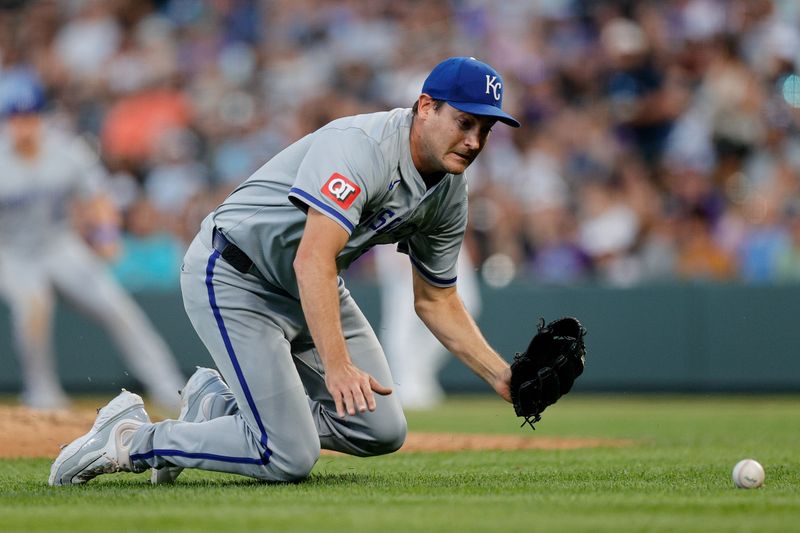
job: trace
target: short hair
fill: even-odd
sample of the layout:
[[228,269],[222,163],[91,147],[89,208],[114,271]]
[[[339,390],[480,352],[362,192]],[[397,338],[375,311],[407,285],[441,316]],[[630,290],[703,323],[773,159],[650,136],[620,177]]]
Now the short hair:
[[[444,100],[436,99],[432,99],[433,101],[433,106],[434,110],[436,110],[440,109],[445,102]],[[412,113],[413,115],[417,115],[418,111],[418,101],[419,100],[415,101],[412,107]]]

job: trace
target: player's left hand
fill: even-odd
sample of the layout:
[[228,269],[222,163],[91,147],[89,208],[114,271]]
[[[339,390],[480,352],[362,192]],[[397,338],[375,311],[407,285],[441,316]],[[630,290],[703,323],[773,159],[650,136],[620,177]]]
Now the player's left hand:
[[512,373],[510,367],[507,367],[496,379],[493,386],[497,394],[509,403],[512,403],[512,398],[510,389],[511,377]]

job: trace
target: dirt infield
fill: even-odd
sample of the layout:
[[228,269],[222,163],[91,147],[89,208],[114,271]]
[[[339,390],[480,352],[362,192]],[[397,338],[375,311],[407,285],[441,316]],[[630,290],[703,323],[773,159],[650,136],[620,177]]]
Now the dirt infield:
[[[15,406],[0,406],[0,454],[0,458],[37,457],[54,457],[58,454],[59,446],[68,443],[84,433],[91,427],[96,415],[94,410],[86,409],[42,412]],[[425,452],[479,450],[571,449],[601,447],[618,447],[630,445],[629,441],[588,438],[557,438],[532,435],[517,436],[444,433],[415,433],[411,432],[400,452]]]

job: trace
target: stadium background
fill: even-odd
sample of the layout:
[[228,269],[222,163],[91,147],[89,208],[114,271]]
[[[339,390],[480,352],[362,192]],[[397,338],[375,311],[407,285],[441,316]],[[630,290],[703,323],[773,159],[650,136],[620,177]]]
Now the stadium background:
[[[799,390],[800,364],[794,354],[800,335],[794,323],[800,300],[800,148],[799,5],[790,1],[465,1],[414,2],[190,0],[0,2],[0,78],[23,72],[38,77],[46,87],[50,119],[81,132],[98,150],[110,173],[110,186],[124,232],[112,269],[149,312],[187,370],[209,360],[183,317],[177,286],[179,260],[200,219],[266,159],[297,138],[338,116],[411,105],[428,70],[444,56],[473,55],[495,65],[506,77],[505,107],[525,123],[519,131],[498,130],[470,173],[471,221],[468,248],[481,272],[485,302],[481,323],[488,339],[507,356],[520,347],[537,316],[570,313],[586,318],[593,359],[580,388],[610,390]],[[67,390],[101,390],[127,384],[127,376],[103,336],[70,312],[57,318],[56,344]],[[6,314],[0,326],[0,389],[13,392],[18,384]],[[378,318],[369,256],[348,277],[376,325]],[[452,364],[442,374],[450,390],[477,388],[462,367]]]

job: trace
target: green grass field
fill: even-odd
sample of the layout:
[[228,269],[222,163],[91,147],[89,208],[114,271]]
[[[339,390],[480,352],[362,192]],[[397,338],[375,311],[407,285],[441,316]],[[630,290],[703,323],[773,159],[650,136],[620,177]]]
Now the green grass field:
[[[594,437],[632,439],[636,443],[630,447],[548,451],[541,450],[443,453],[405,453],[367,459],[323,455],[309,481],[296,485],[265,485],[237,477],[196,471],[186,472],[175,486],[150,486],[147,475],[119,474],[99,477],[85,486],[50,488],[47,484],[49,460],[8,460],[0,462],[0,531],[118,532],[125,531],[215,532],[226,531],[446,531],[800,531],[800,397],[635,396],[600,396],[575,394],[549,409],[533,436]],[[492,397],[456,398],[434,412],[408,414],[410,430],[524,434],[506,404]],[[759,490],[734,489],[730,476],[733,465],[744,457],[754,457],[766,467],[766,485]]]

